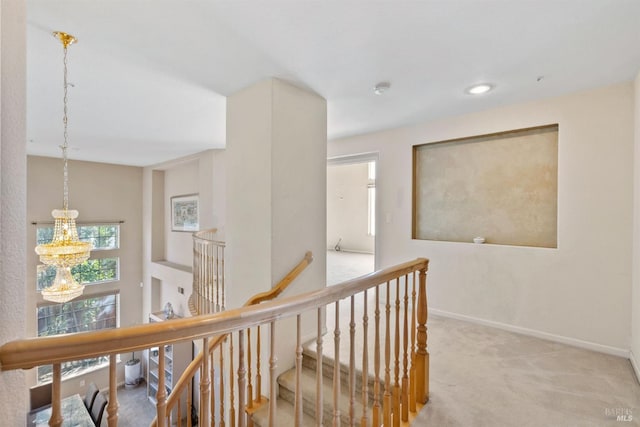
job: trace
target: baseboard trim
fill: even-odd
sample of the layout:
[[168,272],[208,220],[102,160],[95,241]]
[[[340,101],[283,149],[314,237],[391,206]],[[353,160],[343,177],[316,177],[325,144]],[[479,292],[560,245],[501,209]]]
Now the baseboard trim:
[[637,382],[640,384],[640,366],[636,360],[635,356],[632,350],[629,353],[629,359],[636,377]]
[[[483,319],[442,310],[429,308],[429,313],[439,316],[460,320],[504,330],[538,338],[544,339],[585,349],[626,358],[630,358],[630,350],[595,343],[564,336],[549,333],[527,328],[511,325],[495,321]],[[635,365],[636,375],[638,375],[637,365]]]

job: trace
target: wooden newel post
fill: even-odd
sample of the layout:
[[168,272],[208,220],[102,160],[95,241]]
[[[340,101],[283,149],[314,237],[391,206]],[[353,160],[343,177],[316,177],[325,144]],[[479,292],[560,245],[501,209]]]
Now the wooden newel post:
[[416,401],[423,404],[427,402],[429,398],[429,354],[427,350],[427,306],[426,283],[426,276],[428,265],[419,271],[418,301],[417,314],[417,350],[415,355],[416,361]]

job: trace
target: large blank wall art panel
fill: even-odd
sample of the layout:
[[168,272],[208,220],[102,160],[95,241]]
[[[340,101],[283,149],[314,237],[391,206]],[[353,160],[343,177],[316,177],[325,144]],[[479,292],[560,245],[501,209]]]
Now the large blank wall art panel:
[[414,194],[413,239],[461,242],[473,242],[474,237],[484,237],[487,243],[496,244],[556,248],[557,244],[557,209],[558,125],[551,125],[414,146]]

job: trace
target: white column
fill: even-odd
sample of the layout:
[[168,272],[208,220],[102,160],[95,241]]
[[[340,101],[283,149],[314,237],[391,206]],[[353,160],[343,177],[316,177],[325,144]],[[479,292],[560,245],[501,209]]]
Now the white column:
[[268,289],[285,275],[304,255],[305,251],[312,250],[315,259],[304,277],[304,290],[316,289],[324,286],[324,260],[326,225],[326,101],[317,95],[277,79],[267,79],[236,93],[228,98],[227,115],[227,150],[226,157],[227,179],[227,231],[229,274],[231,280],[229,292],[231,306],[239,306],[251,295]]
[[[318,289],[325,286],[326,234],[326,101],[318,95],[277,79],[266,79],[232,95],[227,100],[227,141],[226,162],[227,182],[226,239],[227,243],[228,307],[238,307],[252,295],[269,289],[300,261],[308,250],[313,251],[314,261],[291,286],[289,294]],[[303,336],[314,337],[315,321],[306,323],[303,318]],[[293,364],[293,353],[279,356],[279,367],[288,366],[290,357]]]
[[[0,344],[16,339],[25,337],[25,316],[29,313],[34,316],[33,310],[26,310],[26,227],[27,223],[26,212],[26,2],[22,0],[4,1],[0,3],[0,160],[0,299],[2,306],[0,313]],[[0,412],[3,418],[3,425],[24,425],[28,396],[24,372],[20,371],[0,372]]]

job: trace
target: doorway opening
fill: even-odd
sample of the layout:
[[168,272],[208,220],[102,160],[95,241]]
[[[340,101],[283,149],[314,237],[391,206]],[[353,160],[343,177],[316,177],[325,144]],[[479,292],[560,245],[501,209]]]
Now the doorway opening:
[[332,158],[327,162],[327,285],[331,286],[375,271],[376,235],[376,210],[377,153],[369,153],[361,155]]

